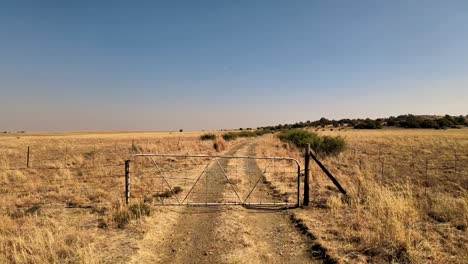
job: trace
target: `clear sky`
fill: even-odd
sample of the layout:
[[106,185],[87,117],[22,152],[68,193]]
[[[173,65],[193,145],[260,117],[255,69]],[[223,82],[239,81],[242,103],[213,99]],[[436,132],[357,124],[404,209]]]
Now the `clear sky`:
[[323,116],[330,118],[382,117],[401,114],[468,114],[468,1],[413,0],[409,1],[332,1],[253,1],[46,1],[0,0],[0,130],[135,130],[200,129],[252,127],[318,119]]

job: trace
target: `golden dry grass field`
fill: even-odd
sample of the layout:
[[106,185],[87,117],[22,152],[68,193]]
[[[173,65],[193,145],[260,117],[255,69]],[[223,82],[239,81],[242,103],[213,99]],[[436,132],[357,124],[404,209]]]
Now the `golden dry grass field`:
[[[312,206],[276,212],[259,212],[233,206],[222,206],[211,210],[154,205],[154,200],[147,200],[143,192],[137,197],[138,189],[131,189],[135,196],[128,207],[124,204],[124,162],[132,152],[163,153],[275,156],[294,157],[303,163],[303,151],[281,141],[273,134],[221,143],[225,147],[218,152],[214,150],[212,141],[202,141],[198,138],[203,132],[97,132],[0,134],[0,263],[180,263],[193,262],[216,263],[316,263],[334,260],[340,263],[466,263],[467,257],[468,193],[468,129],[426,130],[385,129],[381,130],[340,130],[327,128],[315,131],[322,135],[340,135],[346,139],[347,149],[337,156],[323,159],[324,163],[338,179],[349,193],[349,202],[343,201],[341,195],[317,167],[312,165],[311,190]],[[278,166],[268,167],[267,161],[257,160],[258,168],[269,168],[259,187],[264,196],[273,195],[294,201],[295,173],[284,174],[285,167]],[[221,165],[226,168],[236,168],[235,188],[248,190],[251,179],[243,178],[247,173],[238,167],[251,168],[254,164],[230,161]],[[218,186],[217,199],[225,198],[229,192]],[[25,167],[27,146],[31,148],[29,168]],[[176,169],[185,169],[184,164],[167,166]],[[188,189],[177,181],[186,194]],[[168,164],[175,162],[170,159],[162,160]],[[133,174],[142,168],[132,167]]]
[[[391,262],[402,263],[465,263],[468,259],[468,237],[467,233],[468,213],[468,129],[440,130],[420,130],[398,129],[370,130],[340,130],[327,128],[312,130],[322,135],[339,135],[345,138],[348,145],[347,149],[336,157],[327,158],[323,161],[350,194],[350,204],[343,202],[338,191],[315,164],[311,170],[311,191],[312,207],[295,212],[309,227],[323,246],[328,249],[328,253],[341,262],[348,263],[376,262],[383,263]],[[301,158],[301,151],[289,146],[270,136],[264,139],[257,149],[257,153],[263,155],[289,155]],[[281,188],[281,181],[277,179],[273,181]]]
[[[124,182],[124,160],[128,159],[132,149],[132,140],[149,152],[170,153],[213,153],[212,143],[198,140],[199,132],[113,133],[98,132],[88,133],[63,133],[0,134],[0,174],[1,188],[0,263],[92,263],[101,262],[107,258],[98,256],[100,248],[92,245],[98,245],[113,237],[121,235],[119,231],[107,231],[117,226],[122,225],[130,218],[123,204]],[[27,169],[26,162],[27,146],[30,146],[30,163]],[[133,230],[129,236],[137,234],[139,230]]]

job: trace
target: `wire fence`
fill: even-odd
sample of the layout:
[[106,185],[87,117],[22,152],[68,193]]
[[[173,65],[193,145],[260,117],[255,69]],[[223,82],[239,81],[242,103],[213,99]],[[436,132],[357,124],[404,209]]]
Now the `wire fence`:
[[[0,196],[21,197],[46,195],[42,203],[58,200],[67,200],[69,197],[54,198],[53,195],[74,194],[87,199],[93,195],[86,195],[100,190],[114,195],[112,199],[123,198],[125,174],[124,169],[124,161],[133,148],[126,144],[115,144],[108,146],[89,146],[78,149],[72,146],[55,149],[40,148],[4,156],[7,166],[0,164],[0,173],[2,184],[0,188]],[[424,150],[412,153],[405,153],[405,156],[379,150],[361,150],[357,149],[350,149],[343,158],[334,163],[326,162],[331,171],[345,176],[357,170],[364,174],[373,176],[383,184],[407,180],[429,187],[454,186],[462,190],[468,190],[468,154],[454,151],[452,156],[447,155],[438,157],[436,152],[424,156]],[[215,172],[211,169],[212,176],[202,176],[202,180],[208,179],[224,179],[222,169],[229,176],[234,185],[244,184],[246,189],[253,187],[264,169],[269,166],[261,178],[262,184],[265,179],[281,182],[288,188],[282,191],[292,197],[297,193],[296,186],[297,171],[289,165],[276,160],[271,164],[231,161],[225,163]],[[171,191],[161,177],[161,172],[155,168],[149,159],[133,165],[131,175],[138,177],[132,180],[132,196],[146,199],[163,198]],[[183,189],[182,194],[195,184],[200,172],[209,159],[190,159],[163,158],[158,161],[167,181]],[[214,197],[220,192],[207,190],[206,185],[199,184],[192,192],[193,197],[209,196]],[[223,197],[230,202],[238,198],[233,192],[224,192]],[[259,197],[258,201],[268,200],[266,196]],[[355,164],[345,169],[342,164]],[[198,190],[200,186],[205,186],[204,190]],[[213,187],[218,183],[212,181]],[[206,198],[197,200],[211,200]]]
[[[356,149],[351,149],[339,157],[325,160],[324,162],[333,174],[337,176],[342,181],[352,185],[356,175],[362,175],[368,180],[373,180],[382,185],[390,187],[392,186],[397,187],[402,184],[411,183],[414,190],[422,188],[430,190],[434,193],[444,192],[456,196],[464,195],[468,189],[468,155],[464,153],[452,151],[453,155],[447,155],[447,152],[441,152],[445,155],[435,152],[431,152],[421,149],[416,152],[404,152],[395,154],[390,152],[376,151],[368,150],[360,151]],[[315,165],[312,172],[313,176],[321,175],[320,171]]]
[[[28,207],[32,204],[37,205],[53,207],[92,207],[103,205],[108,205],[123,197],[124,187],[124,163],[114,159],[114,162],[101,159],[94,163],[85,160],[77,164],[64,162],[64,157],[54,158],[43,156],[40,160],[36,159],[33,163],[28,166],[0,167],[0,179],[2,183],[0,186],[0,197],[2,197],[0,204],[0,209]],[[9,157],[8,163],[16,164],[10,161],[13,157]]]

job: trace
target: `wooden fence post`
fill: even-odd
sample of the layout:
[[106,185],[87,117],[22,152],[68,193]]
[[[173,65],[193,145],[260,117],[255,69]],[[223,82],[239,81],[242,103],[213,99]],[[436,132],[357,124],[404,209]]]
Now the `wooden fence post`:
[[304,206],[309,206],[310,201],[310,197],[309,190],[310,189],[309,182],[309,177],[310,171],[309,167],[310,163],[310,144],[307,144],[306,147],[305,154],[305,158],[304,177],[304,203],[303,201]]
[[128,206],[130,195],[130,160],[126,160],[125,163],[125,202]]
[[29,168],[30,156],[30,148],[28,145],[27,150],[27,165],[26,163],[27,167],[28,168]]

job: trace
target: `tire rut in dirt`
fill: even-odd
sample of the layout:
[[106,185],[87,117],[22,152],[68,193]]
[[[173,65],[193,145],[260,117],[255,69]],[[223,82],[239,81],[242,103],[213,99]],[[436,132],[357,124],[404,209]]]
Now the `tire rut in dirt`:
[[[221,263],[220,256],[230,248],[216,233],[216,227],[221,224],[219,217],[223,207],[217,206],[205,206],[203,207],[185,207],[181,213],[182,215],[180,219],[174,228],[170,238],[171,244],[168,248],[163,248],[165,257],[160,263]],[[219,175],[219,167],[214,163],[206,172],[206,176],[207,182],[202,182],[194,187],[193,194],[190,201],[199,203],[210,202],[217,202],[222,200],[223,194],[227,187],[224,180]],[[225,154],[232,155],[236,153],[243,145],[237,145]],[[228,161],[224,158],[219,160],[221,167],[225,167]],[[212,176],[218,176],[217,178]]]

